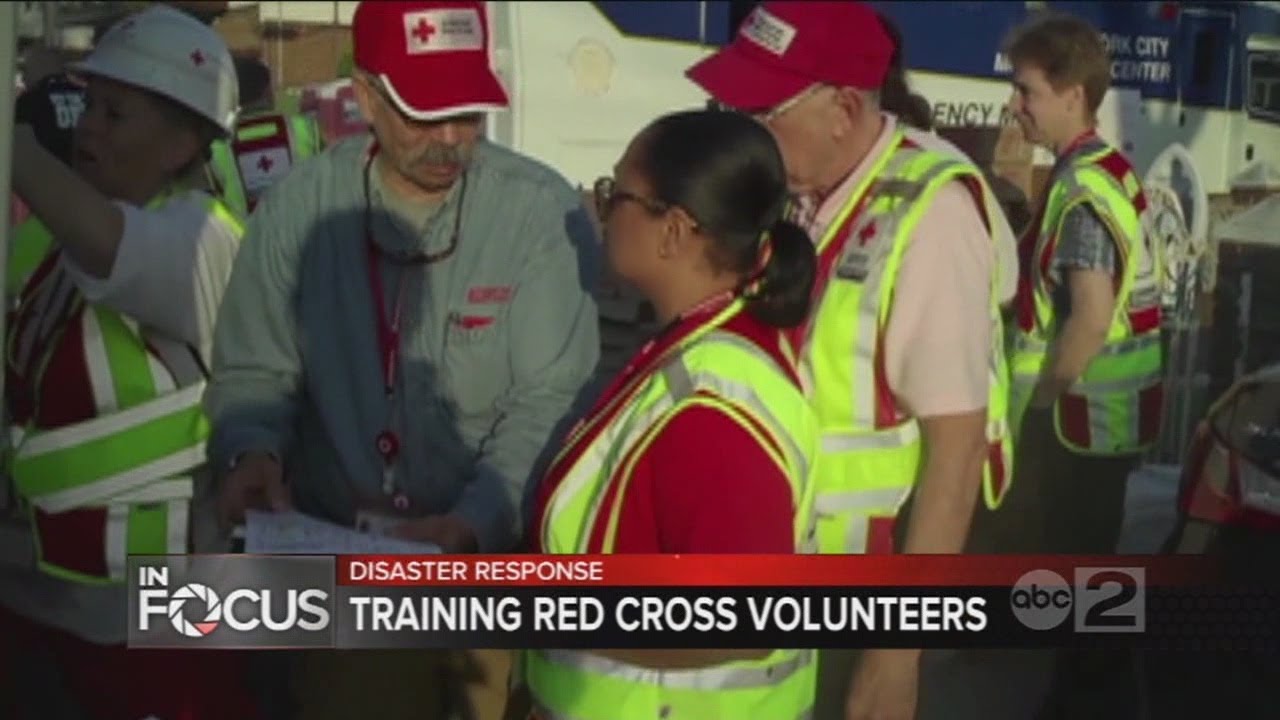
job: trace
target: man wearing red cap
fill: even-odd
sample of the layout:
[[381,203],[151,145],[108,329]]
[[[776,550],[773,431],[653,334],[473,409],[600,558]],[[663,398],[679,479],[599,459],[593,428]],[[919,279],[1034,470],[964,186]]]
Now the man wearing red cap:
[[[819,272],[815,310],[797,338],[803,380],[824,428],[817,476],[818,548],[827,553],[958,553],[964,549],[979,491],[990,510],[999,505],[1011,459],[1004,424],[1007,384],[997,292],[996,252],[989,219],[1001,212],[980,171],[969,162],[935,150],[936,140],[906,127],[879,106],[879,93],[888,72],[894,46],[872,9],[857,2],[768,2],[756,7],[730,45],[690,69],[687,75],[723,106],[754,115],[772,131],[780,147],[797,201],[796,214],[819,247]],[[914,718],[920,653],[911,649],[823,654],[815,718]]]
[[[209,459],[226,470],[219,495],[224,523],[239,523],[247,507],[293,508],[314,516],[439,546],[447,552],[509,552],[517,547],[524,487],[540,453],[594,369],[599,353],[597,313],[587,285],[597,239],[580,195],[554,170],[481,138],[485,113],[506,108],[509,101],[489,62],[490,37],[484,2],[361,2],[354,15],[354,88],[373,135],[349,138],[293,170],[258,203],[223,305],[206,408],[214,427]],[[428,653],[317,653],[300,662],[300,717],[499,717],[505,700],[510,655],[495,650]],[[470,709],[450,703],[465,695]]]

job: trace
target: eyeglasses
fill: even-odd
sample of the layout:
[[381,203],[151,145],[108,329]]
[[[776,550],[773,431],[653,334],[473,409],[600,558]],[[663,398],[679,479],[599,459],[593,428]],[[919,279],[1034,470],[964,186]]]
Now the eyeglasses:
[[820,84],[814,84],[792,97],[771,108],[755,110],[741,110],[731,107],[713,99],[708,101],[707,106],[709,110],[717,111],[740,112],[762,123],[768,123],[793,109],[805,100],[827,86]]
[[373,212],[370,177],[372,167],[376,152],[369,152],[365,162],[363,172],[364,203],[363,224],[366,244],[371,249],[396,265],[430,265],[444,260],[452,256],[458,246],[462,220],[462,211],[467,185],[467,174],[463,173],[461,178],[457,205],[452,232],[448,246],[442,250],[431,253],[419,252],[390,252],[380,246],[375,239],[373,229]]
[[615,180],[610,177],[601,177],[594,184],[593,193],[598,218],[602,221],[606,220],[614,208],[623,201],[631,201],[640,205],[650,212],[656,214],[662,213],[669,209],[669,205],[660,201],[632,193],[618,188]]
[[814,84],[792,97],[770,109],[748,113],[754,118],[763,123],[768,123],[776,119],[794,108],[826,86],[819,84]]
[[365,73],[360,73],[356,76],[362,78],[367,85],[380,99],[385,104],[395,112],[401,115],[404,119],[408,120],[394,100],[390,92],[379,77]]

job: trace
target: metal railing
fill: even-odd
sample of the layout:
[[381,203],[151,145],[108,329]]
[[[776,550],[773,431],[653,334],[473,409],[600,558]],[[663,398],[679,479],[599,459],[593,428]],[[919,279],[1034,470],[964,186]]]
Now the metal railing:
[[1204,329],[1200,321],[1197,300],[1201,292],[1201,267],[1206,244],[1203,238],[1194,238],[1186,226],[1176,194],[1171,188],[1152,183],[1145,188],[1152,206],[1168,214],[1165,219],[1177,226],[1149,227],[1147,232],[1156,232],[1154,239],[1162,248],[1165,289],[1163,334],[1165,347],[1164,412],[1160,441],[1148,454],[1147,460],[1159,464],[1176,465],[1181,463],[1195,425],[1206,406],[1207,378],[1202,371]]

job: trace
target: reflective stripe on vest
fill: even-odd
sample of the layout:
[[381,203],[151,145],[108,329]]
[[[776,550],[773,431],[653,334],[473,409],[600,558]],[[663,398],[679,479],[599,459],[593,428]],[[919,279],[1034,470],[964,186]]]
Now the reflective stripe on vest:
[[1119,271],[1115,308],[1104,345],[1081,376],[1053,406],[1056,433],[1065,447],[1079,454],[1102,455],[1139,453],[1151,446],[1159,436],[1163,399],[1163,351],[1161,338],[1160,249],[1149,244],[1154,236],[1145,231],[1146,199],[1134,172],[1122,154],[1098,142],[1099,147],[1079,152],[1057,175],[1046,197],[1040,224],[1024,240],[1023,281],[1020,285],[1018,332],[1010,350],[1014,382],[1011,404],[1011,424],[1019,425],[1048,358],[1050,347],[1062,324],[1056,316],[1048,277],[1064,220],[1070,209],[1085,204],[1106,224],[1117,244]]
[[304,160],[314,156],[323,151],[324,144],[322,131],[316,118],[310,114],[294,114],[289,116],[290,130],[290,135],[294,156],[299,160]]
[[[657,369],[638,376],[593,417],[606,424],[601,426],[590,420],[572,433],[552,468],[569,461],[577,443],[589,443],[565,473],[547,503],[540,530],[543,550],[553,553],[612,553],[630,477],[644,450],[681,408],[699,404],[714,406],[751,433],[788,476],[796,509],[796,547],[803,550],[812,540],[812,485],[809,478],[819,439],[818,425],[800,389],[768,352],[722,326],[745,307],[739,299],[681,341],[656,362]],[[543,717],[594,720],[639,717],[700,718],[804,718],[812,707],[817,671],[810,651],[777,650],[764,659],[686,671],[652,671],[578,651],[529,651],[523,656],[524,674],[536,705]],[[599,548],[592,545],[593,531],[603,523],[604,533]]]
[[[52,514],[108,502],[118,496],[145,488],[159,478],[173,477],[202,464],[208,425],[200,406],[205,386],[202,382],[145,402],[80,423],[41,432],[14,432],[15,453],[12,462],[15,488],[26,500]],[[111,371],[109,364],[103,368],[103,358],[89,351],[86,358],[90,367],[105,374]]]
[[[126,554],[185,553],[187,548],[188,503],[193,494],[192,474],[204,464],[209,425],[201,409],[205,369],[195,350],[180,342],[144,333],[135,321],[105,307],[86,303],[60,267],[56,253],[33,275],[9,339],[10,356],[37,396],[54,380],[43,377],[54,353],[76,353],[82,358],[85,376],[79,386],[90,389],[95,417],[54,428],[12,428],[13,449],[8,458],[16,492],[30,508],[40,567],[51,574],[82,582],[122,581]],[[227,224],[239,236],[243,229],[226,208],[202,193],[210,214]],[[59,403],[56,395],[36,399],[36,413],[42,403]]]
[[9,298],[16,298],[32,274],[45,258],[53,245],[53,238],[47,227],[35,214],[29,216],[13,230],[8,260],[6,293]]
[[[662,360],[661,370],[639,378],[614,398],[610,406],[622,408],[604,428],[583,427],[574,432],[553,464],[559,464],[570,448],[595,430],[585,451],[567,471],[549,501],[540,530],[545,551],[556,553],[613,552],[610,542],[601,548],[590,547],[591,530],[599,521],[615,525],[624,493],[618,493],[613,507],[603,514],[601,504],[611,483],[626,486],[628,463],[637,460],[655,432],[680,406],[693,403],[712,403],[734,416],[746,415],[768,434],[762,446],[783,468],[792,482],[797,507],[802,509],[797,518],[797,544],[802,546],[809,529],[806,510],[811,507],[812,484],[808,482],[819,438],[817,426],[799,391],[765,352],[743,338],[718,328],[744,306],[739,299],[690,336]],[[745,423],[742,427],[758,437],[755,427]],[[769,448],[782,448],[781,456]]]
[[216,180],[216,189],[220,202],[238,218],[243,219],[247,218],[250,211],[244,184],[237,167],[236,159],[229,141],[225,139],[218,139],[212,143],[208,168]]
[[[33,213],[14,229],[8,260],[6,294],[11,298],[18,297],[34,272],[46,258],[55,245],[49,228]],[[236,214],[222,203],[213,205],[214,213],[236,231],[238,235],[243,233],[242,222]]]
[[[883,335],[889,315],[899,266],[911,233],[939,190],[949,182],[961,179],[969,187],[984,218],[999,210],[980,172],[969,164],[910,145],[899,132],[878,164],[864,198],[853,192],[820,244],[829,259],[821,295],[801,347],[801,373],[823,428],[816,504],[819,551],[834,553],[892,552],[893,522],[909,496],[919,473],[922,447],[918,422],[898,410],[884,372]],[[994,271],[991,280],[988,421],[988,456],[984,468],[983,495],[988,508],[997,509],[1007,490],[1013,461],[1007,422],[1008,373],[1003,346],[1003,328],[996,290],[1000,280]]]
[[[772,701],[775,688],[786,683],[814,681],[815,653],[810,650],[774,653],[763,661],[751,665],[736,663],[713,668],[690,670],[657,670],[638,667],[593,654],[566,650],[541,650],[528,652],[525,660],[528,677],[538,677],[562,673],[578,677],[590,677],[592,682],[582,685],[564,684],[534,698],[535,716],[542,720],[629,720],[639,718],[698,720],[704,718],[766,718],[782,720],[805,720],[811,717],[812,704],[795,707]],[[568,706],[606,708],[607,712],[588,714],[557,709]],[[737,706],[718,702],[717,696],[730,693],[742,699]],[[663,697],[654,706],[653,687],[662,687]]]

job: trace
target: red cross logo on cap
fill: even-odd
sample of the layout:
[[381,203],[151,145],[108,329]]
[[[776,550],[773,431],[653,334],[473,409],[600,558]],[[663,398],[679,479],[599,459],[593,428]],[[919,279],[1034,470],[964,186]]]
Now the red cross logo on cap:
[[199,49],[195,49],[189,56],[193,64],[198,67],[204,64],[205,59],[203,55]]
[[426,44],[437,31],[437,27],[433,26],[425,17],[420,19],[412,31],[413,37],[422,43]]
[[265,173],[269,171],[273,165],[272,160],[267,156],[263,154],[257,164],[258,168]]

